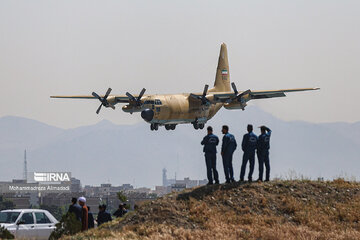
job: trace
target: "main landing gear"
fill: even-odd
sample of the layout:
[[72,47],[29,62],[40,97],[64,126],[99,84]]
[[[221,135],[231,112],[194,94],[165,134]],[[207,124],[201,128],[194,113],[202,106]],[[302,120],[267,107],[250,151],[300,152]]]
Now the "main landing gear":
[[198,130],[199,129],[203,129],[205,125],[204,123],[198,123],[194,122],[193,125],[194,129]]
[[[159,124],[157,123],[152,123],[150,126],[151,131],[155,131],[153,130],[157,131],[159,128]],[[166,124],[165,127],[166,130],[175,130],[176,126],[176,124]]]
[[176,126],[176,124],[166,124],[165,127],[166,130],[175,130]]
[[153,130],[157,131],[159,127],[159,124],[155,123],[152,123],[150,126],[151,131],[155,131]]

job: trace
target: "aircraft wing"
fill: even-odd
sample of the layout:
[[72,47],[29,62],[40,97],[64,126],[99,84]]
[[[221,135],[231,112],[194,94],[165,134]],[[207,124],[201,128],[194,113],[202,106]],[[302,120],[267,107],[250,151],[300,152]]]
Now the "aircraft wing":
[[315,90],[319,90],[319,88],[299,88],[297,89],[286,89],[274,90],[254,91],[248,90],[241,92],[237,94],[233,93],[214,93],[213,96],[213,102],[217,103],[215,102],[229,103],[235,100],[240,98],[244,98],[247,101],[254,99],[263,99],[267,98],[284,97],[286,96],[285,93],[289,92],[310,91]]
[[284,97],[286,96],[285,93],[290,92],[310,91],[315,90],[319,90],[319,88],[300,88],[296,89],[282,89],[278,90],[260,91],[251,91],[250,95],[251,99],[258,99],[269,98],[280,97]]
[[[91,95],[75,95],[73,96],[50,96],[50,98],[54,98],[71,99],[99,99]],[[108,98],[114,98],[115,102],[118,103],[129,103],[130,101],[128,96],[124,95],[109,95]],[[102,98],[104,98],[105,95],[98,95]],[[137,95],[133,95],[136,97],[137,97]]]

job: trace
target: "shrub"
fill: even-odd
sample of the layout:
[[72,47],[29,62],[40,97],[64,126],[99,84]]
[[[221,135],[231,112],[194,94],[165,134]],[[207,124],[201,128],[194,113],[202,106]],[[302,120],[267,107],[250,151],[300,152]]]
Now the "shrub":
[[51,234],[49,239],[51,240],[58,239],[65,235],[73,235],[81,231],[81,222],[78,220],[77,219],[74,213],[70,213],[63,215],[59,223],[56,224],[56,228]]
[[124,203],[125,202],[127,201],[127,196],[126,198],[125,194],[121,191],[117,193],[117,196],[120,201]]
[[0,239],[14,239],[14,235],[11,234],[6,228],[2,227],[0,227]]
[[0,196],[0,210],[11,209],[15,208],[15,204],[11,201],[3,198],[3,196]]

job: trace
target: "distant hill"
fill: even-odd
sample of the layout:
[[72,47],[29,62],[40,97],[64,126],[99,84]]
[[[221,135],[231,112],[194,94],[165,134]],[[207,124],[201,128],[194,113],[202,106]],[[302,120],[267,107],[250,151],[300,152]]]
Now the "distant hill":
[[[0,181],[22,176],[23,150],[28,149],[28,171],[69,171],[84,184],[98,184],[109,181],[113,184],[131,183],[137,186],[153,186],[161,184],[161,171],[165,166],[168,170],[168,177],[174,177],[176,171],[178,178],[188,177],[196,179],[202,179],[206,178],[204,159],[200,142],[207,130],[197,131],[190,125],[179,125],[175,131],[166,131],[163,127],[157,132],[150,131],[149,125],[144,122],[133,125],[116,125],[106,120],[94,125],[81,127],[73,129],[59,129],[34,120],[16,117],[2,117],[0,121],[0,161],[4,167],[0,168]],[[336,123],[316,124],[304,122],[289,122],[283,121],[255,107],[251,106],[244,111],[233,111],[223,110],[207,123],[213,126],[217,135],[221,138],[220,126],[227,123],[240,145],[247,123],[253,123],[255,127],[264,124],[268,125],[273,131],[271,142],[271,149],[272,177],[295,175],[290,170],[295,170],[297,174],[301,174],[307,177],[315,178],[320,177],[333,178],[339,175],[360,178],[360,123]],[[234,159],[235,175],[238,178],[242,153],[240,147],[235,153]],[[221,179],[224,180],[221,158],[218,154],[218,167]],[[258,178],[256,169],[254,179]],[[256,129],[257,135],[260,130]]]
[[242,184],[236,183],[200,187],[179,193],[172,193],[156,200],[140,205],[137,211],[128,214],[124,217],[105,224],[98,228],[70,237],[64,237],[63,239],[196,239],[345,239],[360,239],[359,223],[360,219],[360,184],[337,180],[333,182],[298,181],[277,181],[266,183],[246,183]]

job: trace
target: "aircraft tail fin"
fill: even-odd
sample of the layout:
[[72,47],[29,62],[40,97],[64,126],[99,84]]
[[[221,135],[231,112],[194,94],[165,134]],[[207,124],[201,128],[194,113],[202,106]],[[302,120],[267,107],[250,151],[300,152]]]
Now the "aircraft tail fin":
[[218,61],[218,65],[217,67],[215,80],[214,87],[212,91],[220,92],[224,92],[231,91],[230,84],[230,80],[229,65],[228,60],[227,47],[225,43],[222,43],[221,45],[219,57]]

